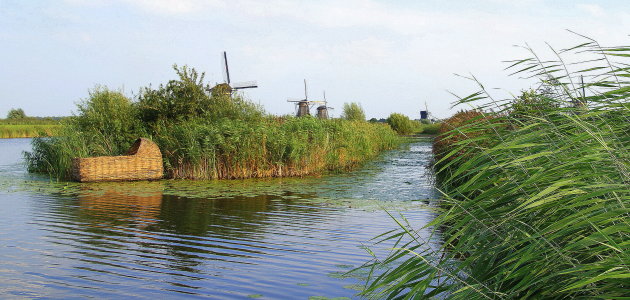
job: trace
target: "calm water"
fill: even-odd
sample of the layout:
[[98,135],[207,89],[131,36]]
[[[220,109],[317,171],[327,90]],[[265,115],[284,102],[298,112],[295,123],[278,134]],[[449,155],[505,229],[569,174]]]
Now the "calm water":
[[[400,211],[418,228],[434,217],[421,200],[435,197],[427,167],[431,145],[426,141],[413,142],[408,148],[389,152],[376,161],[354,172],[317,178],[197,182],[173,181],[103,184],[50,183],[46,177],[27,174],[21,160],[21,151],[30,149],[30,139],[0,139],[0,298],[7,298],[185,298],[236,298],[307,299],[312,296],[353,298],[363,281],[360,273],[344,277],[345,272],[371,259],[361,245],[371,246],[370,238],[396,227],[395,223],[383,210]],[[387,244],[370,247],[380,255],[386,253]]]

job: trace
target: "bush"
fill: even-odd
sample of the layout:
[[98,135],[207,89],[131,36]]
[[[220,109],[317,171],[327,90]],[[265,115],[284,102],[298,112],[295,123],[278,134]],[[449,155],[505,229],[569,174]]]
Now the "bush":
[[26,118],[24,111],[20,108],[17,109],[12,109],[8,112],[7,117],[7,119],[11,119],[14,120],[18,119],[22,119]]
[[366,119],[365,114],[362,107],[358,103],[352,102],[350,103],[344,103],[343,108],[342,118],[353,121],[365,121]]
[[61,123],[61,127],[57,133],[58,137],[34,139],[32,152],[24,154],[30,171],[48,173],[58,178],[69,178],[71,169],[71,158],[77,157],[122,155],[138,137],[145,136],[146,132],[139,119],[137,110],[129,98],[125,97],[121,92],[112,91],[102,87],[98,87],[89,92],[89,98],[77,104],[78,115],[64,119]]
[[415,132],[419,129],[419,123],[415,121],[410,120],[407,116],[397,113],[393,113],[387,118],[387,122],[391,127],[394,130],[399,134],[403,135],[407,135],[411,134]]

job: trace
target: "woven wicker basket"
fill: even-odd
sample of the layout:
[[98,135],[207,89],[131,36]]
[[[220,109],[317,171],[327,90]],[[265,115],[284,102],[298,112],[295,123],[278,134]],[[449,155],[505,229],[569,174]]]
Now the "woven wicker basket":
[[125,156],[106,156],[86,158],[74,158],[72,162],[73,167],[72,174],[73,179],[82,182],[110,181],[154,180],[163,178],[163,165],[162,156],[159,147],[149,139],[139,138],[132,146]]

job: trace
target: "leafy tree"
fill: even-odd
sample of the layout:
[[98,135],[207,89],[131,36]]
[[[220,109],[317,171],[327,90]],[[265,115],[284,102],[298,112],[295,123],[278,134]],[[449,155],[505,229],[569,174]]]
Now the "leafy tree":
[[7,117],[7,119],[22,119],[26,118],[24,111],[20,108],[16,109],[12,109],[8,112]]
[[344,103],[342,117],[343,118],[347,120],[359,121],[365,121],[366,117],[362,107],[358,103],[352,102],[350,103]]
[[420,126],[417,126],[415,121],[410,120],[407,116],[397,113],[393,113],[388,117],[387,122],[391,127],[394,130],[398,133],[403,135],[407,135],[412,133]]

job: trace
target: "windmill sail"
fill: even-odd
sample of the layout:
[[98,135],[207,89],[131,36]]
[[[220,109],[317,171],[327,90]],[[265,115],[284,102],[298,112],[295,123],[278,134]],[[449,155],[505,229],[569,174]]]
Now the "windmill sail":
[[247,82],[242,82],[231,84],[232,88],[235,89],[253,88],[257,88],[258,86],[256,81],[245,81]]
[[226,51],[223,51],[222,56],[221,54],[222,65],[223,79],[225,83],[230,84],[230,80],[229,69],[228,64]]

